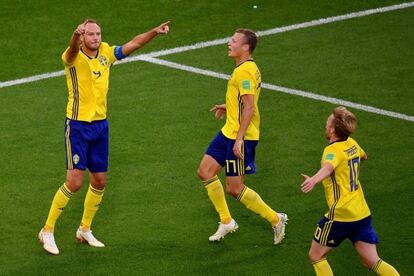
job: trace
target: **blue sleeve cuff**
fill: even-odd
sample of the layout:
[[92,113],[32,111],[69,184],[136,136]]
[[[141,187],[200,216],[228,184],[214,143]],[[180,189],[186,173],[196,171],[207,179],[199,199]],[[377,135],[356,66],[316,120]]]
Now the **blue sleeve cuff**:
[[114,50],[114,54],[117,60],[120,60],[127,57],[127,56],[124,55],[122,51],[122,46],[116,46]]

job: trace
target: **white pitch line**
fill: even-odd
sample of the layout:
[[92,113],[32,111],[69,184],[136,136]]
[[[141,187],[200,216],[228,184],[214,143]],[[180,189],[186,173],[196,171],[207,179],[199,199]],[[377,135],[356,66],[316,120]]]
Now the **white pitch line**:
[[216,72],[191,66],[181,64],[156,58],[151,57],[147,57],[140,60],[144,61],[164,66],[189,72],[212,77],[227,80],[230,78],[230,75]]
[[[229,79],[230,75],[220,73],[167,61],[155,58],[157,57],[193,50],[218,45],[226,44],[231,37],[219,39],[210,41],[202,42],[191,45],[184,46],[133,56],[120,61],[114,65],[138,61],[144,61],[194,73],[222,79]],[[357,12],[350,13],[342,15],[314,20],[307,22],[287,26],[279,27],[263,31],[256,32],[260,36],[265,36],[315,26],[376,14],[412,7],[414,6],[414,2],[407,2],[400,4]],[[405,120],[414,122],[414,117],[399,113],[347,101],[331,97],[324,96],[310,92],[293,89],[275,85],[264,83],[262,87],[272,90],[282,92],[293,95],[300,96],[330,103],[342,105],[369,112]],[[12,86],[60,76],[64,75],[64,70],[8,81],[0,82],[0,88]]]
[[[405,3],[372,9],[336,16],[319,19],[297,24],[275,28],[257,32],[258,36],[266,36],[290,31],[315,26],[341,21],[364,16],[392,11],[412,7],[414,6],[414,2],[407,2]],[[178,47],[159,51],[151,52],[147,54],[138,55],[127,58],[122,61],[115,63],[118,64],[127,63],[141,60],[147,57],[157,57],[203,48],[218,45],[226,44],[231,37],[227,37],[210,41],[196,43],[196,44]],[[2,88],[36,81],[64,75],[64,70],[18,79],[2,82],[0,82],[0,88]]]
[[[321,95],[311,92],[304,91],[280,86],[266,83],[262,83],[262,87],[271,90],[286,93],[292,95],[299,96],[333,104],[340,105],[364,111],[377,114],[395,118],[404,120],[414,122],[414,116],[410,116],[408,115],[364,105],[357,103],[336,98]],[[202,69],[196,67],[185,65],[173,62],[151,57],[145,57],[140,60],[164,66],[176,69],[193,73],[212,77],[222,79],[228,80],[231,75],[215,72],[210,70]]]
[[35,75],[30,77],[13,80],[2,82],[0,82],[0,88],[12,86],[38,81],[40,80],[52,78],[65,75],[64,71],[63,70],[59,71],[41,74],[39,75]]
[[264,83],[262,86],[264,88],[289,94],[317,100],[320,101],[331,103],[336,105],[340,105],[360,110],[368,112],[395,118],[404,120],[414,122],[414,116],[410,116],[405,114],[395,112],[382,109],[353,102],[331,97],[325,96],[311,92],[302,91],[302,90],[293,89],[276,85]]
[[[324,18],[319,19],[287,26],[279,27],[263,31],[256,32],[258,36],[267,36],[290,31],[300,29],[342,21],[355,18],[367,16],[369,15],[383,13],[396,10],[408,8],[414,6],[414,2],[407,2],[399,4],[356,12],[355,12],[342,15]],[[153,57],[157,57],[193,50],[213,46],[225,44],[228,42],[231,37],[224,38],[218,39],[212,41],[200,42],[192,45],[184,46],[153,52],[148,54],[148,56]]]

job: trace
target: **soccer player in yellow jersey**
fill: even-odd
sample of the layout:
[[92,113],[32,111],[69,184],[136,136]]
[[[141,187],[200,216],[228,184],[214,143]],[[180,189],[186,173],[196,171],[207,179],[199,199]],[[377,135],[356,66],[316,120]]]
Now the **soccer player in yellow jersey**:
[[94,20],[88,19],[77,27],[70,39],[69,46],[62,55],[67,80],[67,84],[69,92],[64,132],[65,136],[66,160],[67,174],[65,183],[60,187],[54,196],[46,222],[38,236],[45,250],[52,254],[60,254],[54,239],[54,229],[56,221],[72,196],[82,185],[85,170],[88,169],[90,185],[85,198],[83,215],[81,221],[80,226],[76,232],[76,238],[87,243],[91,246],[98,247],[104,247],[103,243],[97,240],[92,233],[91,228],[92,221],[101,203],[107,178],[108,156],[107,92],[108,94],[110,68],[115,61],[122,59],[143,46],[159,34],[168,34],[170,22],[166,22],[147,32],[136,36],[122,46],[110,46],[106,43],[101,41],[101,26]]
[[280,243],[284,237],[287,218],[286,214],[276,212],[266,204],[256,192],[244,185],[244,175],[256,172],[254,160],[255,154],[255,148],[258,143],[259,137],[260,117],[258,107],[258,101],[260,93],[261,79],[260,71],[252,58],[252,54],[257,44],[257,36],[253,31],[246,29],[237,29],[228,44],[228,56],[235,60],[236,66],[227,86],[226,103],[213,107],[210,111],[215,112],[216,119],[226,117],[226,122],[224,126],[210,144],[199,166],[198,174],[207,189],[208,195],[220,217],[220,222],[216,233],[209,237],[209,241],[218,241],[228,234],[237,230],[238,225],[231,215],[227,205],[224,190],[217,173],[225,166],[226,176],[226,192],[244,204],[247,208],[260,215],[272,225],[274,232],[274,244]]
[[360,162],[367,159],[367,155],[354,139],[349,137],[356,129],[356,120],[355,115],[343,107],[336,107],[328,118],[326,123],[325,134],[330,143],[324,150],[321,162],[321,169],[311,177],[303,174],[304,180],[300,189],[305,193],[310,192],[318,182],[322,181],[329,210],[322,218],[317,226],[308,256],[312,262],[317,275],[334,275],[326,258],[328,253],[345,239],[350,239],[359,255],[363,265],[380,275],[388,276],[399,275],[395,268],[379,258],[376,248],[378,239],[371,223],[371,214],[364,197],[362,187],[359,181]]

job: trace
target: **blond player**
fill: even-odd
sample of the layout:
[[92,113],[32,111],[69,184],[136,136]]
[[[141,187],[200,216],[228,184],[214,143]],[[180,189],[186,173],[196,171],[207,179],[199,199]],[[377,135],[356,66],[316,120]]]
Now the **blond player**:
[[97,21],[89,19],[78,26],[74,31],[69,42],[69,46],[62,55],[62,59],[65,69],[69,94],[68,99],[64,132],[65,137],[66,163],[67,174],[65,183],[58,190],[53,199],[47,219],[38,236],[45,250],[52,254],[59,254],[59,250],[55,242],[54,235],[55,223],[72,196],[81,187],[84,176],[85,170],[89,170],[89,178],[90,184],[85,198],[83,214],[80,225],[76,232],[76,239],[87,242],[90,246],[103,247],[103,243],[96,239],[91,230],[92,221],[101,203],[107,178],[108,158],[108,147],[107,96],[109,85],[109,75],[112,64],[116,61],[124,58],[147,43],[159,34],[166,34],[169,30],[169,22],[164,23],[148,32],[138,35],[122,46],[110,46],[101,40],[101,28]]
[[343,240],[350,239],[359,255],[364,266],[380,275],[388,276],[399,275],[395,268],[379,258],[376,248],[378,239],[371,223],[371,214],[365,199],[359,177],[361,160],[367,160],[367,154],[350,135],[356,130],[356,120],[355,115],[343,107],[337,107],[327,119],[325,131],[326,137],[329,141],[329,145],[325,147],[322,157],[320,170],[311,177],[303,175],[304,179],[301,188],[304,193],[310,192],[316,184],[322,181],[329,210],[322,218],[317,226],[308,256],[312,262],[317,275],[334,275],[326,258],[327,254],[334,248],[340,245]]

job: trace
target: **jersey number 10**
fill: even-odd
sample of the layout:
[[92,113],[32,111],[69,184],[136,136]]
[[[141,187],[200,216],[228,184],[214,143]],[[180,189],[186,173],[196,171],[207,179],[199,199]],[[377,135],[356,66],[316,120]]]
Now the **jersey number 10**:
[[348,160],[348,166],[350,170],[350,191],[356,191],[358,188],[358,179],[359,173],[360,161],[359,157],[357,157],[350,160]]

